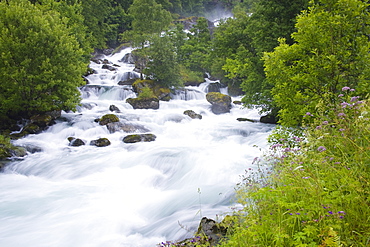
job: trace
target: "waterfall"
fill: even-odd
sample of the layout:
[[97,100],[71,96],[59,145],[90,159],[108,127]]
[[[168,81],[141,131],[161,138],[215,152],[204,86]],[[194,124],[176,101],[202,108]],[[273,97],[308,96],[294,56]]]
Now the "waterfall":
[[[255,119],[259,117],[257,110],[246,109],[234,104],[230,113],[216,115],[211,112],[210,105],[205,98],[205,84],[200,87],[188,87],[175,93],[170,102],[161,102],[158,110],[135,110],[124,100],[135,96],[130,85],[117,85],[120,81],[135,78],[134,66],[123,58],[133,50],[128,47],[117,54],[101,57],[109,67],[102,68],[105,63],[91,62],[91,67],[96,72],[87,77],[88,84],[81,89],[82,101],[76,112],[63,112],[59,121],[41,134],[31,135],[15,141],[15,145],[26,146],[30,145],[38,147],[43,151],[27,155],[24,159],[11,162],[0,175],[0,246],[21,247],[25,246],[46,247],[64,247],[68,246],[89,247],[143,247],[153,246],[165,240],[175,241],[190,237],[197,229],[200,218],[204,216],[216,219],[236,206],[234,199],[234,187],[245,170],[253,166],[252,161],[266,146],[266,139],[273,126],[259,123],[239,122],[235,118],[242,117]],[[120,109],[116,114],[122,122],[140,126],[144,128],[157,136],[156,141],[130,144],[123,143],[122,138],[129,134],[122,131],[110,133],[106,127],[98,124],[95,120],[108,113],[111,104]],[[89,146],[90,141],[103,137],[108,138],[112,145],[105,147]],[[68,137],[77,137],[88,144],[77,148],[69,146]],[[202,115],[203,119],[192,119],[182,113],[186,110],[192,110]]]

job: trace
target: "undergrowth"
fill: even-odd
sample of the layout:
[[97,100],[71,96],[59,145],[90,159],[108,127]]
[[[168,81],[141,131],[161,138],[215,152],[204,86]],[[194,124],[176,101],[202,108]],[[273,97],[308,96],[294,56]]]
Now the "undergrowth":
[[325,109],[329,110],[315,114],[307,113],[306,118],[310,124],[301,130],[290,131],[290,129],[278,128],[270,137],[271,144],[270,151],[260,162],[260,172],[248,171],[237,189],[239,201],[244,205],[244,209],[236,213],[239,219],[233,231],[221,245],[229,247],[254,246],[325,246],[329,247],[346,246],[370,246],[370,105],[369,101],[360,101],[358,97],[352,95],[354,90],[344,86],[343,93],[339,95],[340,104]]

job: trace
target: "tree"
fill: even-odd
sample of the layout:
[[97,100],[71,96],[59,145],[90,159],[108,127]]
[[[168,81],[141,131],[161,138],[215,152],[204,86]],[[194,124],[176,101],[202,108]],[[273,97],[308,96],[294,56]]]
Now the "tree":
[[185,65],[188,68],[194,71],[206,72],[208,68],[208,61],[209,55],[211,51],[211,38],[210,31],[208,27],[208,20],[202,17],[197,19],[197,23],[190,31],[188,35],[188,39],[180,49],[179,54],[181,63]]
[[306,7],[308,0],[299,0],[295,1],[283,0],[257,0],[253,5],[249,13],[243,12],[243,8],[236,13],[236,21],[229,22],[231,26],[236,26],[235,34],[226,36],[234,39],[237,35],[238,39],[235,43],[239,45],[236,52],[229,55],[226,60],[224,69],[228,74],[227,76],[234,79],[241,80],[241,87],[245,93],[242,102],[248,106],[257,105],[262,107],[264,111],[270,111],[275,107],[270,92],[272,86],[265,80],[265,76],[262,59],[263,53],[271,51],[278,45],[278,38],[285,38],[289,43],[291,42],[290,35],[295,29],[294,25],[296,16]]
[[8,3],[0,2],[0,57],[0,100],[1,104],[0,115],[2,119],[22,114],[26,116],[34,113],[55,110],[65,110],[74,109],[80,100],[80,94],[77,88],[83,84],[82,74],[86,71],[87,66],[85,62],[83,50],[70,29],[64,23],[58,12],[51,10],[43,11],[36,6],[25,0],[13,0]]
[[153,79],[158,82],[163,86],[168,87],[175,86],[181,86],[182,83],[179,71],[180,69],[177,59],[174,45],[171,41],[170,37],[166,34],[161,37],[157,36],[153,38],[150,44],[148,53],[149,57],[148,68],[144,72]]
[[318,111],[329,111],[333,104],[338,103],[338,97],[343,87],[355,88],[358,95],[365,97],[370,87],[369,83],[370,69],[368,65],[370,44],[368,35],[370,31],[369,27],[370,21],[367,1],[353,0],[320,0],[312,1],[309,10],[304,12],[298,17],[296,26],[297,30],[292,36],[297,43],[292,45],[286,44],[285,40],[280,40],[280,44],[273,52],[265,54],[264,58],[267,80],[273,85],[272,94],[274,100],[280,109],[279,114],[282,125],[293,126],[301,124],[304,116],[308,111],[312,114]]
[[149,41],[152,35],[155,34],[159,35],[163,30],[167,29],[170,24],[172,20],[171,13],[163,8],[161,4],[156,3],[155,0],[134,0],[133,4],[129,7],[129,13],[132,18],[132,30],[128,31],[123,34],[123,39],[130,40],[135,48],[136,47],[144,48],[146,42]]

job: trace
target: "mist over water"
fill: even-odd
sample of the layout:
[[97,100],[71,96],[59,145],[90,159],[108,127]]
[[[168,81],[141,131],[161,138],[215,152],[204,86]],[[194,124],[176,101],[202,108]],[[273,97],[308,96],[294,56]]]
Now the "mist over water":
[[[174,95],[170,102],[160,102],[159,110],[135,110],[124,100],[135,96],[130,87],[116,85],[123,78],[136,78],[133,65],[124,63],[121,59],[132,50],[128,48],[114,55],[103,57],[117,66],[115,71],[102,69],[102,65],[92,62],[91,67],[97,72],[88,77],[89,84],[81,89],[83,100],[77,112],[63,112],[61,120],[41,134],[28,136],[16,141],[16,145],[26,146],[31,145],[41,148],[41,152],[30,154],[22,160],[12,162],[0,175],[0,246],[64,247],[69,246],[85,247],[152,246],[166,240],[178,240],[192,236],[203,216],[215,219],[230,211],[235,205],[233,194],[235,185],[246,168],[253,167],[252,160],[261,153],[260,148],[266,148],[266,139],[273,126],[259,123],[239,122],[235,118],[242,117],[259,119],[258,110],[245,109],[235,104],[230,113],[219,115],[213,114],[205,97],[210,80],[197,87],[187,87],[186,93]],[[110,112],[108,107],[114,104],[122,111],[116,114],[122,122],[141,126],[157,136],[155,142],[126,144],[121,139],[129,134],[122,131],[110,133],[106,127],[93,121]],[[107,147],[97,147],[88,145],[92,141],[105,136],[112,144]],[[84,140],[87,146],[71,147],[67,138],[72,136]],[[202,115],[203,119],[192,119],[182,113],[186,110],[192,110]]]

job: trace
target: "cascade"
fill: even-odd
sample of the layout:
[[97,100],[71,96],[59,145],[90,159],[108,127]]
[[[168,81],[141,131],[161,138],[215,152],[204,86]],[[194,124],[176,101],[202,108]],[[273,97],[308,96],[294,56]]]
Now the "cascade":
[[[274,126],[260,123],[238,122],[235,118],[242,117],[255,119],[259,117],[257,110],[246,109],[234,104],[229,114],[214,115],[205,97],[210,80],[198,87],[188,87],[173,94],[170,102],[161,102],[158,110],[135,110],[126,102],[127,98],[137,97],[130,86],[118,82],[139,77],[127,56],[133,49],[127,48],[113,55],[105,56],[89,65],[96,72],[87,77],[88,84],[81,88],[82,101],[76,112],[63,112],[60,120],[44,132],[17,140],[14,144],[22,146],[32,145],[40,148],[41,152],[31,153],[23,159],[11,162],[0,175],[0,246],[63,247],[67,246],[90,247],[128,247],[153,246],[168,239],[174,241],[191,237],[197,228],[202,216],[216,219],[239,205],[234,202],[234,187],[246,169],[255,167],[252,161],[266,146],[266,138]],[[123,131],[110,132],[105,126],[101,126],[94,120],[108,113],[116,114],[121,122],[143,127],[136,131],[156,134],[156,141],[127,144],[122,142],[122,138],[129,134]],[[112,144],[106,147],[98,147],[87,144],[99,138],[108,138]],[[69,146],[68,137],[81,138],[87,145],[76,147]],[[202,119],[192,119],[182,113],[186,110],[191,110],[202,115]],[[114,104],[120,112],[112,112],[108,109]]]

